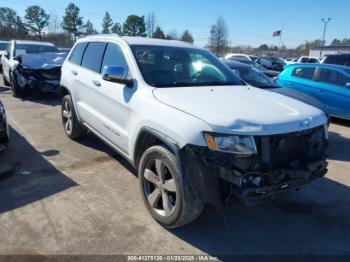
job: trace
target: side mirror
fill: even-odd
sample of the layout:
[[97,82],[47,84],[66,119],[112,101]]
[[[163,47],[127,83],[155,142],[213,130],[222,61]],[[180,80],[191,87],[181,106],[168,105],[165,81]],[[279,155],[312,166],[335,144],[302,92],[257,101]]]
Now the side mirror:
[[6,52],[2,55],[5,57],[8,59],[9,59],[9,53],[8,53],[5,51]]
[[121,84],[125,84],[126,86],[131,87],[134,83],[133,79],[129,78],[128,79],[126,75],[126,71],[123,67],[113,66],[105,66],[102,71],[102,78],[107,81],[113,82]]
[[18,61],[20,63],[22,63],[22,57],[19,55],[18,55],[14,57],[13,60]]

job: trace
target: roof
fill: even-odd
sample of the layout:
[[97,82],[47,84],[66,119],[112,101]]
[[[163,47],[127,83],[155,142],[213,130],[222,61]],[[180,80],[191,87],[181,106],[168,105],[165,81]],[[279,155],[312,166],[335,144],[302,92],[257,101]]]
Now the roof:
[[190,44],[182,41],[174,40],[166,40],[158,39],[143,37],[137,37],[123,36],[121,37],[116,34],[101,34],[97,35],[93,35],[82,38],[78,41],[83,41],[97,39],[124,40],[127,44],[132,45],[148,45],[165,46],[193,48],[200,48]]
[[22,40],[14,40],[16,44],[20,44],[35,45],[42,45],[53,46],[55,45],[49,42],[38,41]]
[[300,63],[296,63],[294,64],[287,65],[289,66],[287,67],[292,66],[307,66],[305,67],[309,66],[309,67],[313,66],[327,68],[342,69],[348,71],[350,70],[350,67],[346,66],[339,65],[333,64],[326,64],[310,63],[305,63],[307,64]]
[[233,66],[231,67],[242,68],[250,68],[253,66],[246,64],[235,61],[226,59],[221,59],[222,63],[223,62],[230,67]]
[[[345,45],[343,46],[327,46],[323,47],[323,50],[342,50],[347,49],[345,50],[350,50],[350,45]],[[321,48],[311,48],[311,50],[321,50]]]

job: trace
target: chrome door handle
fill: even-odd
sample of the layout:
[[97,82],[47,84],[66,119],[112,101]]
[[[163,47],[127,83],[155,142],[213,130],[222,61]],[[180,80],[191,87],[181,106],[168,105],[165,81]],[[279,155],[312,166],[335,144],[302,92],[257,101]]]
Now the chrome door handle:
[[76,76],[78,74],[77,71],[73,70],[72,69],[71,73]]
[[98,80],[94,80],[93,83],[96,87],[100,87],[101,85],[101,84]]

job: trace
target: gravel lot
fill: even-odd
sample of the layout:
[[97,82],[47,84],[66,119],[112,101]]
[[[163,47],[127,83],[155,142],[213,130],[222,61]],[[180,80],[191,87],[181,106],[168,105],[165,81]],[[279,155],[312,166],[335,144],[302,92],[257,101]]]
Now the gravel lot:
[[256,207],[244,207],[238,203],[234,203],[221,214],[210,207],[206,207],[205,212],[198,221],[182,229],[167,231],[151,219],[142,203],[137,178],[133,169],[127,162],[92,135],[79,142],[70,141],[65,135],[61,125],[59,100],[51,97],[31,98],[25,101],[13,98],[9,90],[0,83],[0,98],[5,106],[11,128],[12,150],[0,157],[0,166],[19,161],[21,165],[19,173],[6,180],[0,181],[0,254],[96,254],[207,254],[214,255],[237,254],[350,254],[350,122],[338,121],[330,126],[329,171],[328,176],[305,187],[299,192],[293,192]]

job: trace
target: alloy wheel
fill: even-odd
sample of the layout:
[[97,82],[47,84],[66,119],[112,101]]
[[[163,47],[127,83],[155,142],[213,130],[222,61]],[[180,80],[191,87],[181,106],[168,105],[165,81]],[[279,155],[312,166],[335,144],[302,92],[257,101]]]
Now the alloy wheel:
[[72,109],[70,104],[69,101],[64,101],[62,111],[63,121],[64,127],[67,133],[70,134],[71,134],[73,125],[72,113]]
[[177,202],[177,190],[175,181],[173,175],[168,167],[162,160],[157,158],[153,158],[146,163],[145,168],[143,174],[143,183],[144,193],[147,200],[149,204],[157,214],[166,217],[172,215],[175,210]]

